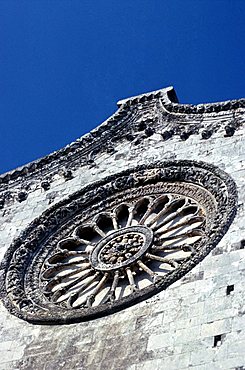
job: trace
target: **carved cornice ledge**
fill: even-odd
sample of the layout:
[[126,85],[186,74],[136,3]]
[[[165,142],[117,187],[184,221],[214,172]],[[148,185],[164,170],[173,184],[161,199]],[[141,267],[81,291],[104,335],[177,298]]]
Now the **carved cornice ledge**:
[[[95,158],[103,152],[114,153],[117,144],[123,141],[128,141],[137,146],[142,141],[155,133],[161,134],[162,140],[167,140],[174,136],[178,136],[182,140],[186,140],[193,134],[200,134],[200,139],[209,139],[213,133],[220,130],[224,132],[224,136],[232,136],[239,127],[244,123],[245,99],[233,100],[217,103],[192,105],[188,104],[179,104],[173,87],[169,87],[123,100],[118,102],[119,109],[103,123],[89,133],[67,146],[44,157],[0,176],[0,209],[6,204],[6,199],[14,198],[20,202],[26,199],[30,183],[37,182],[45,191],[49,188],[53,176],[58,173],[63,175],[66,180],[73,178],[73,171],[82,166],[93,166]],[[15,195],[10,195],[14,189]]]

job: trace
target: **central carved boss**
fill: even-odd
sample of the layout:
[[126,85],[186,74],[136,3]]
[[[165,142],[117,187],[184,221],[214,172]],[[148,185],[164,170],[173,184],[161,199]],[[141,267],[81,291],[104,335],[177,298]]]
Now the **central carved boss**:
[[93,251],[90,258],[92,267],[97,270],[106,271],[110,271],[120,269],[127,266],[131,265],[144,255],[151,245],[153,240],[153,232],[150,228],[143,226],[133,226],[114,232],[103,239],[98,244]]

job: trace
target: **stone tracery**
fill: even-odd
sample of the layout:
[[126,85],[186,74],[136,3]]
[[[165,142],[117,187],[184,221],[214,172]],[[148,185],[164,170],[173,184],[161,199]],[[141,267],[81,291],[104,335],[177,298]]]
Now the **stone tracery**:
[[71,237],[60,241],[56,253],[45,261],[41,279],[47,283],[44,287],[45,294],[54,302],[69,308],[86,307],[103,304],[108,301],[112,302],[154,283],[163,276],[177,267],[195,251],[195,244],[205,233],[205,212],[198,204],[187,198],[172,195],[143,197],[131,203],[119,205],[110,213],[97,215],[89,224],[76,228]]
[[2,266],[4,272],[2,280],[3,289],[2,296],[5,304],[11,312],[20,317],[33,322],[72,322],[92,318],[113,312],[138,302],[159,292],[184,275],[207,255],[225,233],[235,214],[236,208],[236,189],[233,181],[229,176],[215,167],[207,164],[189,161],[174,161],[141,166],[107,178],[97,183],[90,185],[61,202],[52,207],[32,223],[13,244],[7,253]]

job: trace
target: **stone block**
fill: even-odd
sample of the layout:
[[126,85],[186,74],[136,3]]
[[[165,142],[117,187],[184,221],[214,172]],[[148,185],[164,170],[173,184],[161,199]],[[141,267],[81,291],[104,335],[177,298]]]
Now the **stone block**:
[[164,369],[173,370],[186,368],[189,365],[190,361],[190,353],[183,353],[185,354],[181,354],[167,357],[159,360],[158,368],[156,368],[160,370]]
[[192,366],[203,365],[209,364],[210,368],[210,370],[212,369],[211,360],[214,356],[215,353],[215,349],[211,348],[207,349],[208,348],[203,349],[199,349],[199,347],[197,350],[192,352],[190,356],[190,358],[189,367],[192,368]]
[[191,329],[188,327],[184,329],[178,329],[174,335],[174,343],[177,344],[181,344],[194,341],[200,339],[201,329],[201,327],[199,326],[192,326]]
[[165,333],[154,335],[150,335],[148,342],[147,349],[148,351],[161,348],[166,347],[173,345],[174,340],[170,333],[167,332]]
[[233,331],[238,331],[245,330],[245,313],[242,314],[244,315],[234,317],[232,323],[232,327]]
[[229,319],[218,320],[213,322],[203,324],[201,327],[201,336],[203,337],[207,337],[227,333],[231,331],[232,323],[232,319],[229,318]]

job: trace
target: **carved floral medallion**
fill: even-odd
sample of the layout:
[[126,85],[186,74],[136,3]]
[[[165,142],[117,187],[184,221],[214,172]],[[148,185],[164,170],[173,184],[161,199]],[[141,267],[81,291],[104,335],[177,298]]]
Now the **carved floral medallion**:
[[143,300],[159,292],[187,273],[212,250],[225,233],[234,217],[236,209],[236,189],[233,181],[227,174],[213,166],[191,161],[173,161],[134,168],[106,178],[85,188],[52,207],[32,223],[12,245],[6,255],[2,266],[4,270],[2,297],[7,308],[17,316],[32,322],[65,323],[88,319],[114,312]]

